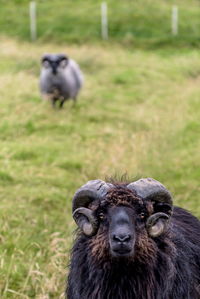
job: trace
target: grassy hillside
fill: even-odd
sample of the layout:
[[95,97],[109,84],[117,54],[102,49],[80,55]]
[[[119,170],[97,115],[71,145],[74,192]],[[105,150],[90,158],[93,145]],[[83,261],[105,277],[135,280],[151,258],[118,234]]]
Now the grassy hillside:
[[[163,46],[188,47],[200,46],[199,32],[200,24],[200,8],[198,0],[186,1],[173,1],[155,0],[157,1],[148,0],[135,1],[127,0],[123,1],[107,0],[108,7],[109,29],[110,42],[116,41],[130,46],[148,48]],[[63,0],[43,1],[41,0],[37,2],[37,13],[38,37],[40,41],[69,42],[77,43],[92,42],[101,40],[100,11],[100,0],[96,1],[90,0],[84,1],[84,6],[82,0]],[[26,40],[30,40],[29,25],[29,1],[10,1],[0,0],[1,7],[0,14],[0,34],[8,35],[14,37]],[[171,11],[174,4],[178,5],[179,9],[179,33],[177,37],[173,37],[171,33]]]
[[[199,187],[200,167],[200,122],[200,52],[195,50],[171,52],[167,51],[148,52],[124,49],[119,46],[83,45],[78,48],[76,46],[34,45],[1,38],[0,85],[1,92],[0,127],[1,148],[0,155],[0,192],[1,196],[0,215],[0,298],[21,298],[52,299],[63,298],[62,292],[64,288],[69,251],[73,237],[72,231],[75,227],[71,215],[71,198],[76,189],[89,179],[100,178],[104,179],[105,175],[123,174],[127,172],[131,177],[150,176],[162,181],[173,193],[175,203],[192,211],[196,216],[200,217]],[[67,52],[79,62],[85,74],[85,86],[75,109],[68,101],[62,111],[52,109],[49,103],[41,101],[38,91],[39,58],[42,53],[50,51]]]

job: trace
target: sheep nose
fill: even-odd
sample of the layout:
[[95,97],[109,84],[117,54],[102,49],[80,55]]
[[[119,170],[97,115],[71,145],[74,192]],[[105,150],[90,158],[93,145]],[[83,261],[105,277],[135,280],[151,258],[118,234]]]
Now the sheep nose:
[[116,242],[124,243],[129,242],[131,238],[130,234],[122,235],[118,235],[114,234],[113,236],[113,240]]
[[56,67],[52,67],[52,72],[55,76],[57,73],[57,68]]
[[53,62],[51,65],[53,74],[57,74],[57,65],[58,67],[57,63]]

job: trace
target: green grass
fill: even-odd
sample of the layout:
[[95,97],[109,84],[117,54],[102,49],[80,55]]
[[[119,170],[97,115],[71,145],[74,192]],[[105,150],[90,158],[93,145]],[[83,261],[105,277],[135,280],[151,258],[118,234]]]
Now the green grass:
[[[178,48],[200,46],[199,30],[200,26],[200,9],[199,0],[167,0],[145,0],[135,1],[127,0],[121,1],[107,0],[108,8],[109,32],[109,39],[108,43],[119,42],[127,46],[145,48],[159,48],[161,45],[167,47],[172,46]],[[100,7],[101,0],[85,0],[83,5],[83,0],[57,0],[49,1],[37,0],[37,19],[38,37],[39,41],[44,42],[52,41],[62,43],[68,42],[81,44],[87,42],[93,43],[101,40]],[[29,1],[23,0],[13,1],[0,0],[1,9],[0,12],[0,33],[24,40],[30,40],[29,23]],[[172,36],[171,31],[171,23],[172,5],[177,4],[179,8],[179,33],[177,37]]]
[[[31,44],[1,37],[0,86],[1,91],[0,128],[1,147],[0,156],[0,192],[1,196],[0,211],[0,297],[21,299],[26,298],[47,299],[62,298],[67,270],[68,255],[73,239],[73,231],[75,227],[71,214],[71,200],[76,189],[88,180],[118,174],[128,173],[130,177],[153,177],[164,183],[174,195],[174,202],[191,211],[200,218],[199,186],[200,168],[200,128],[199,124],[200,114],[200,54],[198,50],[161,50],[157,51],[133,50],[117,45],[82,45],[78,47],[74,45]],[[52,110],[50,103],[42,102],[38,90],[39,56],[46,52],[65,52],[78,61],[85,75],[85,84],[76,107],[70,102],[66,102],[63,110]]]

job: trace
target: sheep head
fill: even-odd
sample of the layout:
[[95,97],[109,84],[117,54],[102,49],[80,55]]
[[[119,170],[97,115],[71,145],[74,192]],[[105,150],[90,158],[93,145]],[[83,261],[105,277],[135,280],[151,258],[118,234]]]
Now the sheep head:
[[46,54],[42,56],[41,60],[41,64],[44,69],[47,69],[50,70],[55,76],[59,70],[61,70],[67,66],[69,62],[69,58],[66,55],[62,54]]
[[138,232],[144,230],[150,238],[154,238],[158,237],[167,231],[170,218],[172,211],[172,198],[168,190],[160,183],[153,179],[148,178],[136,181],[129,184],[112,184],[99,180],[90,181],[79,189],[75,194],[73,200],[73,216],[78,226],[86,236],[91,237],[106,231],[107,238],[112,256],[124,256],[133,254],[135,243],[137,239]]

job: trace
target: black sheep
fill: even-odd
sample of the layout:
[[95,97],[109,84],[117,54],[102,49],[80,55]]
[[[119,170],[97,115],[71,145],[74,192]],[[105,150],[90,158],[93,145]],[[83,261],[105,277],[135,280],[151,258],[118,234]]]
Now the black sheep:
[[76,192],[73,201],[73,216],[80,229],[71,253],[71,262],[66,293],[66,298],[71,299],[200,299],[200,221],[188,212],[178,207],[173,207],[171,194],[161,183],[152,179],[141,179],[130,184],[120,183],[107,183],[100,180],[90,181]]

